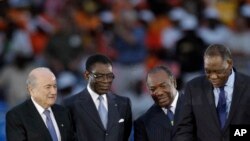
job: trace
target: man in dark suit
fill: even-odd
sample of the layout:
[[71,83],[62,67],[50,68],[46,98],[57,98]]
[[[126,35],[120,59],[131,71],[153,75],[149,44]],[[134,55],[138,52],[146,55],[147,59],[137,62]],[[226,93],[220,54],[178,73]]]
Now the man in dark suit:
[[154,99],[155,103],[146,113],[137,119],[134,123],[134,137],[135,141],[171,141],[171,137],[173,132],[175,132],[174,125],[176,121],[177,123],[177,118],[179,114],[179,110],[181,106],[181,95],[176,89],[176,81],[171,71],[167,67],[163,66],[158,66],[149,71],[147,78],[147,85],[149,89],[153,99]]
[[184,97],[184,105],[181,111],[180,121],[177,126],[177,130],[174,137],[174,141],[191,141],[195,140],[200,141],[229,141],[230,137],[229,133],[231,124],[250,124],[250,112],[249,108],[250,94],[250,77],[240,73],[233,69],[233,63],[231,54],[229,49],[222,45],[218,44],[215,44],[208,47],[205,52],[204,57],[204,62],[205,76],[201,76],[194,79],[187,83],[185,90]]
[[30,94],[32,98],[15,107],[8,112],[6,116],[6,127],[7,141],[73,141],[73,128],[71,122],[70,113],[64,108],[58,105],[54,104],[56,100],[57,94],[56,76],[47,68],[37,68],[31,71],[27,79],[27,87]]
[[71,114],[73,119],[78,140],[81,141],[127,141],[129,137],[131,130],[132,122],[132,118],[130,100],[127,98],[119,96],[110,92],[112,82],[115,77],[112,70],[112,63],[109,58],[103,55],[98,54],[89,57],[86,62],[86,70],[84,73],[85,78],[88,80],[87,88],[75,95],[65,100],[65,105],[70,108]]

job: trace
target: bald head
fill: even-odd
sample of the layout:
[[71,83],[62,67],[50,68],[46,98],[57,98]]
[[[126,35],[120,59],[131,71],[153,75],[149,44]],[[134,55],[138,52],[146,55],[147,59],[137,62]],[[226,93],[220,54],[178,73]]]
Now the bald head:
[[55,76],[50,69],[43,67],[38,67],[40,68],[33,69],[28,76],[27,81],[26,80],[28,90],[30,94],[34,101],[44,108],[47,108],[51,106],[55,103],[57,94],[56,76],[55,78]]
[[36,68],[34,69],[30,72],[26,81],[27,86],[30,87],[28,86],[34,87],[36,84],[37,79],[44,77],[49,77],[47,76],[54,77],[54,79],[56,79],[54,75],[50,69],[45,67],[38,67],[40,68]]

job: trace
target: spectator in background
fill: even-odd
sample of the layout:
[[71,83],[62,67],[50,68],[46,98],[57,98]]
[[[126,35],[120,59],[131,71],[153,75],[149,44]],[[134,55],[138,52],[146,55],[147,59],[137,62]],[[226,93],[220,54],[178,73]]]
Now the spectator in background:
[[154,99],[155,103],[147,112],[135,121],[134,126],[134,141],[171,141],[171,137],[175,130],[174,126],[178,119],[180,109],[182,101],[182,94],[177,91],[176,87],[176,80],[173,75],[171,71],[167,67],[163,66],[158,66],[149,71],[146,81],[147,81],[147,85],[153,99]]
[[[78,65],[80,61],[83,51],[82,43],[80,37],[77,33],[71,32],[73,31],[69,29],[66,31],[62,30],[64,29],[59,29],[50,39],[47,46],[44,51],[45,59],[48,64],[56,74],[66,69],[68,69],[72,71],[76,71],[78,69]],[[66,26],[65,28],[70,28]]]
[[34,68],[33,64],[31,64],[31,58],[27,57],[26,55],[21,53],[17,53],[14,59],[14,63],[7,66],[2,69],[0,73],[0,86],[3,91],[4,91],[4,95],[3,96],[5,99],[9,108],[11,108],[22,102],[27,99],[28,95],[28,92],[26,88],[24,83],[23,83],[31,70]]
[[217,9],[216,9],[212,7],[208,7],[204,9],[202,25],[201,26],[198,30],[198,34],[207,45],[210,44],[216,43],[225,44],[227,43],[229,36],[231,33],[231,32],[228,27],[223,24],[220,19]]
[[230,141],[230,125],[250,124],[250,116],[248,108],[249,107],[250,95],[249,97],[250,89],[249,85],[250,83],[250,77],[240,73],[236,71],[233,67],[233,62],[230,50],[226,47],[222,45],[218,44],[214,44],[209,46],[206,50],[204,54],[204,63],[205,75],[200,76],[194,79],[187,83],[185,90],[184,104],[181,110],[180,121],[177,125],[176,133],[174,137],[173,141],[195,141],[193,140],[202,141]]
[[145,70],[144,62],[146,58],[147,54],[147,49],[145,45],[144,38],[145,40],[145,29],[138,19],[138,16],[135,11],[130,11],[128,10],[121,13],[121,17],[119,17],[119,20],[115,23],[114,38],[114,48],[117,53],[117,57],[115,59],[115,67],[114,72],[118,75],[116,80],[113,81],[115,81],[114,86],[114,91],[116,91],[122,94],[132,90],[131,88],[139,81],[141,81],[144,76],[144,68]]
[[72,72],[68,71],[63,71],[65,72],[61,72],[58,76],[58,95],[57,102],[55,103],[61,104],[63,101],[64,100],[69,97],[73,96],[75,94],[80,92],[84,87],[82,83],[79,83],[76,77]]
[[[181,69],[181,73],[180,71],[182,81],[185,85],[185,83],[201,73],[202,67],[203,62],[202,61],[203,56],[202,55],[206,47],[204,42],[196,33],[196,28],[198,24],[197,18],[192,15],[189,14],[182,18],[181,23],[180,21],[180,26],[183,31],[183,36],[177,41],[175,51],[175,55],[177,60],[180,64]],[[182,87],[184,87],[183,84]]]
[[250,17],[250,5],[248,4],[244,5],[240,8],[240,11],[235,21],[235,26],[230,37],[229,38],[227,42],[228,47],[231,49],[233,57],[234,63],[234,64],[240,72],[242,72],[246,74],[249,74],[250,64],[250,50],[249,45],[250,33],[250,29],[249,25],[248,20]]
[[180,27],[180,23],[182,18],[186,16],[187,13],[186,12],[183,8],[174,8],[169,12],[168,16],[170,20],[171,24],[170,26],[163,29],[161,36],[161,40],[162,44],[165,49],[169,50],[170,53],[173,53],[175,50],[176,42],[181,38],[183,34]]

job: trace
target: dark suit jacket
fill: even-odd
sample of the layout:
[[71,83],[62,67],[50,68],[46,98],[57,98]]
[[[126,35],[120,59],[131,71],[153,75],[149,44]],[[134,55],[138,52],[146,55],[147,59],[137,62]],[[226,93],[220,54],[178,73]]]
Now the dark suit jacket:
[[[9,111],[6,116],[6,127],[7,141],[52,141],[52,139],[48,130],[42,118],[31,100],[30,98],[29,100],[28,100]],[[70,115],[66,108],[64,108],[58,105],[54,105],[51,107],[57,123],[61,136],[62,141],[72,141],[73,139],[73,129],[71,121]]]
[[107,94],[108,108],[108,120],[107,131],[103,126],[96,107],[87,89],[86,89],[78,94],[71,97],[65,101],[65,105],[69,108],[74,122],[76,133],[77,139],[80,141],[127,141],[129,137],[131,130],[132,122],[132,118],[130,100],[127,98],[123,97],[113,94]]
[[230,124],[250,124],[250,109],[249,111],[250,103],[250,79],[248,76],[235,72],[235,79],[233,91],[233,95],[232,99],[231,106],[227,120],[223,129],[220,129],[220,125],[216,110],[212,84],[203,76],[196,78],[188,83],[185,90],[184,106],[181,110],[181,115],[179,124],[177,126],[177,131],[173,141],[193,141],[197,137],[196,141],[229,141]]
[[[137,119],[134,123],[134,137],[135,141],[171,141],[172,134],[175,132],[175,126],[172,126],[169,119],[160,106],[159,106],[155,104],[151,106],[151,107],[147,112]],[[177,102],[174,120],[174,123],[178,122],[178,117],[180,113],[179,113],[182,103],[182,95],[183,94],[179,93],[179,97]]]

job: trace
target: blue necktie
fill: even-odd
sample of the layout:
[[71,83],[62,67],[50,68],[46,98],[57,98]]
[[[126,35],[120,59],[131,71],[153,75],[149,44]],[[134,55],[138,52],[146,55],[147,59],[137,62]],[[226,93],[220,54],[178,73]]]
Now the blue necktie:
[[51,136],[53,140],[54,141],[58,141],[57,137],[56,132],[51,119],[50,112],[49,110],[45,110],[44,113],[46,116],[46,124]]
[[174,115],[170,108],[168,108],[167,111],[167,115],[169,119],[172,126],[174,125]]
[[221,128],[222,128],[224,127],[227,116],[226,107],[227,106],[226,103],[226,99],[225,94],[224,87],[220,87],[219,99],[217,107],[217,112],[220,122]]
[[105,129],[106,129],[107,125],[108,115],[107,109],[105,107],[103,103],[104,99],[102,96],[99,96],[98,98],[99,102],[98,111],[102,122]]

